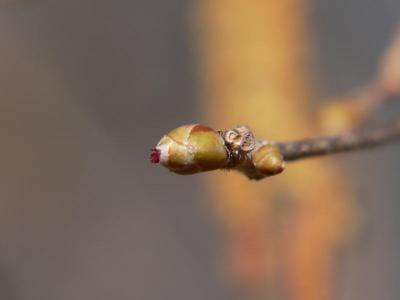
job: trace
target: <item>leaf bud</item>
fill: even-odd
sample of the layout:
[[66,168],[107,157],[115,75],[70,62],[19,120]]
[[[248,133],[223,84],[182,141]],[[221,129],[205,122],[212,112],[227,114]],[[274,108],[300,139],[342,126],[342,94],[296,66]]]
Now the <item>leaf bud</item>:
[[284,163],[283,157],[278,147],[271,145],[263,145],[253,153],[252,161],[256,169],[261,173],[266,176],[275,175],[280,173],[284,170],[285,166],[285,161]]
[[218,132],[205,126],[198,124],[189,124],[174,129],[165,135],[159,142],[155,149],[152,149],[150,161],[154,163],[158,162],[173,172],[180,174],[192,174],[205,171],[215,170],[224,167],[228,161],[228,154],[225,146],[224,141]]

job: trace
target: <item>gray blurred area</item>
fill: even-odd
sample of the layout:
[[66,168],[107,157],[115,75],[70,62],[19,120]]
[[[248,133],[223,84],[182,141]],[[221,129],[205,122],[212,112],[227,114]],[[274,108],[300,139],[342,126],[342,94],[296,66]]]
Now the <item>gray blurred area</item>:
[[[0,300],[138,299],[142,300],[175,299],[234,299],[232,292],[217,268],[219,243],[214,224],[203,199],[205,195],[198,181],[203,176],[179,177],[148,163],[149,150],[166,130],[181,124],[199,120],[194,48],[191,33],[191,13],[193,2],[181,0],[162,1],[158,0],[107,1],[73,0],[63,1],[25,0],[0,7],[0,136],[1,140],[0,177]],[[378,151],[342,156],[366,216],[366,221],[359,241],[344,259],[340,287],[343,299],[398,299],[400,295],[398,280],[400,275],[399,196],[400,146],[393,146]],[[367,0],[339,1],[320,0],[314,13],[317,36],[318,68],[322,97],[342,92],[369,79],[400,15],[400,2],[396,0]]]
[[[342,163],[358,200],[364,220],[359,236],[341,262],[341,269],[339,290],[341,299],[350,300],[366,299],[371,300],[385,300],[400,299],[400,287],[399,283],[400,271],[400,219],[398,213],[400,209],[400,187],[399,183],[400,169],[400,145],[392,145],[378,150],[355,153],[338,157],[338,162]],[[372,80],[378,68],[379,60],[392,38],[396,25],[400,24],[400,0],[364,0],[340,1],[318,0],[315,15],[316,31],[318,36],[316,53],[318,57],[316,64],[320,76],[321,98],[342,94],[354,87]],[[382,117],[400,116],[400,105],[393,105],[383,110]]]

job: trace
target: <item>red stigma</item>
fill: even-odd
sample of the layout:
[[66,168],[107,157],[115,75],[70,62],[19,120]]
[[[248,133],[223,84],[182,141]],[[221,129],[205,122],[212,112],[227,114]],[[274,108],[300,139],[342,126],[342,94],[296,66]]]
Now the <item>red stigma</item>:
[[160,150],[159,150],[155,148],[153,148],[152,150],[151,148],[150,158],[150,162],[153,163],[159,163],[160,161]]

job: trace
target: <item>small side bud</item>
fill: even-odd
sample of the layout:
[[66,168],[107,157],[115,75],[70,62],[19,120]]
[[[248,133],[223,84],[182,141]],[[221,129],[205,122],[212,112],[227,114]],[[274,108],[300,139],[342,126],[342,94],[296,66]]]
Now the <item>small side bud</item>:
[[271,145],[264,145],[255,151],[252,158],[252,162],[257,170],[264,175],[269,176],[278,174],[283,171],[285,167],[285,163],[278,147]]
[[[173,172],[180,174],[192,174],[204,171],[215,170],[224,167],[227,163],[229,157],[222,138],[218,132],[205,126],[197,124],[192,124],[179,127],[171,131],[162,138],[155,149],[159,152],[159,162]],[[156,155],[152,154],[152,157]]]

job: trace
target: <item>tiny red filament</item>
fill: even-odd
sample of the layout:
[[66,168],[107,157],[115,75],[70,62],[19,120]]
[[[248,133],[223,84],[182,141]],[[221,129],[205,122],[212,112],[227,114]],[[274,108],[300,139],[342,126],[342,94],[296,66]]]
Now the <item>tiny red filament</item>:
[[155,148],[153,148],[152,150],[151,148],[150,158],[150,162],[153,163],[159,163],[160,161],[160,150],[159,150]]

